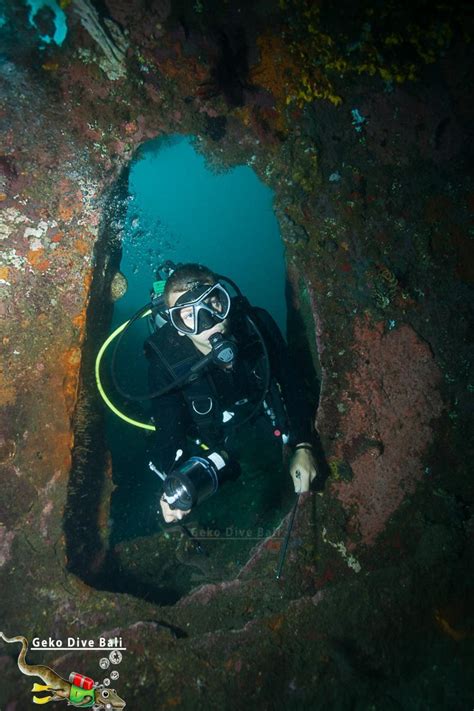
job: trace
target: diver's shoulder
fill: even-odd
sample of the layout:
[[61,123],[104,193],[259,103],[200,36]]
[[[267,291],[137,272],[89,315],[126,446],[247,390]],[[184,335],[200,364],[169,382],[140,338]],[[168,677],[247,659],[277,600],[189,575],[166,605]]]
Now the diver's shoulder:
[[232,309],[234,313],[238,313],[244,316],[248,315],[251,316],[257,314],[263,317],[267,316],[271,318],[269,312],[265,309],[261,307],[255,305],[249,302],[245,296],[235,296],[231,298],[232,305]]
[[252,315],[257,325],[261,330],[265,340],[274,343],[280,343],[284,338],[279,326],[270,312],[263,308],[259,307],[254,307]]
[[171,324],[166,323],[155,331],[145,342],[145,350],[147,351],[151,349],[152,351],[158,347],[161,350],[175,347],[179,345],[179,335]]
[[273,327],[275,323],[273,318],[269,312],[269,311],[262,307],[256,306],[252,306],[250,311],[250,315],[252,316],[261,323],[268,327]]
[[270,314],[267,310],[262,307],[258,306],[253,306],[251,309],[252,312],[263,318],[271,318]]

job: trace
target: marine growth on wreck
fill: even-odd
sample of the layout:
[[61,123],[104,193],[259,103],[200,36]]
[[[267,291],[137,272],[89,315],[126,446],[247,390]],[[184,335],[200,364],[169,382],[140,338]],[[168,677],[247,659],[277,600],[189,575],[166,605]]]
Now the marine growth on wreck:
[[[472,11],[468,3],[335,3],[283,0],[229,2],[164,0],[6,0],[1,4],[0,307],[2,330],[0,463],[1,709],[23,711],[33,703],[96,704],[96,708],[261,709],[404,708],[463,709],[472,705],[473,612],[472,355],[472,114]],[[272,427],[279,447],[270,447],[253,420],[241,433],[241,474],[179,521],[168,525],[159,513],[164,483],[149,467],[155,428],[150,403],[121,396],[111,373],[116,337],[96,362],[107,339],[165,286],[158,269],[167,261],[203,263],[233,280],[253,305],[266,308],[279,324],[310,409],[316,476],[310,490],[297,496],[289,473],[294,449],[281,445],[277,418]],[[147,310],[126,331],[117,352],[117,382],[132,396],[149,388],[143,342],[151,335]],[[169,161],[144,181],[152,211],[139,210],[133,175],[161,155]],[[134,427],[104,402],[104,392],[117,411],[147,427]],[[166,211],[183,200],[174,223]]]

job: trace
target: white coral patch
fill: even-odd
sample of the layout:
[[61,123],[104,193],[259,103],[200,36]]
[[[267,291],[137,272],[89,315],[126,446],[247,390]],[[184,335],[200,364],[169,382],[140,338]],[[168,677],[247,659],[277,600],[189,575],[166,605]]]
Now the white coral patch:
[[7,239],[17,228],[21,224],[25,222],[30,222],[30,220],[18,210],[14,207],[9,207],[1,212],[0,223],[0,240]]
[[22,268],[25,264],[27,260],[22,256],[17,254],[15,249],[11,249],[5,252],[4,252],[2,256],[2,260],[3,264],[11,266],[18,269]]
[[35,238],[30,241],[30,249],[33,251],[37,251],[43,248],[43,244],[40,238]]
[[339,542],[335,543],[327,538],[327,529],[323,526],[322,535],[323,541],[327,543],[336,549],[341,555],[349,567],[358,573],[362,570],[361,565],[353,555],[348,552],[346,547],[343,542]]

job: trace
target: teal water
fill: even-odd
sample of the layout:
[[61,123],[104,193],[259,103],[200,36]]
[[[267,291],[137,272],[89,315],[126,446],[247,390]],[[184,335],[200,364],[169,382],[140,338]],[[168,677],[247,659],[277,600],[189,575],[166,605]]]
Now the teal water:
[[[277,222],[272,209],[273,194],[246,165],[218,175],[209,169],[203,156],[196,152],[190,137],[173,137],[147,146],[132,166],[129,181],[130,196],[124,228],[123,255],[120,268],[128,280],[128,291],[115,305],[113,327],[125,321],[147,302],[157,266],[165,260],[200,262],[233,279],[252,303],[267,308],[285,333],[286,318],[284,253]],[[281,456],[275,442],[269,441],[268,445],[249,431],[242,445],[242,476],[192,512],[186,523],[198,530],[212,531],[207,564],[213,576],[235,573],[235,566],[243,564],[249,551],[264,531],[267,536],[288,509],[291,492],[290,479],[281,464]],[[156,512],[162,481],[147,468],[154,435],[125,423],[110,413],[108,417],[108,443],[112,454],[114,483],[118,486],[112,498],[112,541],[122,566],[126,567],[130,541],[136,540],[148,567],[149,561],[148,547],[153,540],[153,558],[159,557],[160,564],[177,572],[175,589],[184,592],[196,570],[190,572],[184,560],[182,532],[169,533]],[[131,328],[120,351],[117,370],[122,385],[132,393],[145,393],[147,389],[147,363],[141,350],[147,334],[147,324],[144,320]],[[144,401],[140,408],[124,404],[126,411],[141,420],[147,421],[148,403]],[[250,540],[237,541],[234,532],[238,526]],[[141,555],[134,549],[134,566]],[[173,534],[176,538],[176,561],[172,562],[175,551]],[[160,578],[159,569],[154,577],[155,582]]]
[[38,29],[36,21],[36,16],[42,8],[48,8],[54,13],[54,20],[55,30],[53,36],[45,35],[40,35],[40,40],[47,45],[53,42],[59,46],[63,44],[67,34],[67,26],[65,13],[55,0],[26,0],[26,3],[30,9],[28,20],[32,26]]
[[249,166],[239,166],[228,172],[217,174],[209,169],[203,156],[195,151],[190,137],[176,136],[148,144],[131,168],[129,185],[131,198],[128,207],[121,270],[127,277],[130,286],[127,294],[115,306],[114,323],[120,323],[147,301],[156,266],[168,259],[178,262],[199,262],[233,279],[253,304],[266,308],[276,320],[285,335],[286,331],[285,277],[284,250],[272,204],[273,192],[261,182]]

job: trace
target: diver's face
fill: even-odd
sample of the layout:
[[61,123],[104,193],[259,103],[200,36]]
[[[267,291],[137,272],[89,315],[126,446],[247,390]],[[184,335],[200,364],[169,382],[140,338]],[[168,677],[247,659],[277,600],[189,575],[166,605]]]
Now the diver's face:
[[[200,350],[210,350],[209,338],[216,333],[227,333],[228,329],[228,317],[222,321],[216,324],[211,328],[194,335],[190,334],[185,334],[178,331],[179,335],[186,335],[196,346]],[[193,319],[192,308],[188,307],[184,307],[181,311],[181,318],[185,324],[192,328],[193,326]],[[173,307],[181,296],[187,293],[186,291],[174,291],[170,293],[169,302],[169,307]],[[212,306],[217,310],[219,310],[219,303],[216,301]]]

